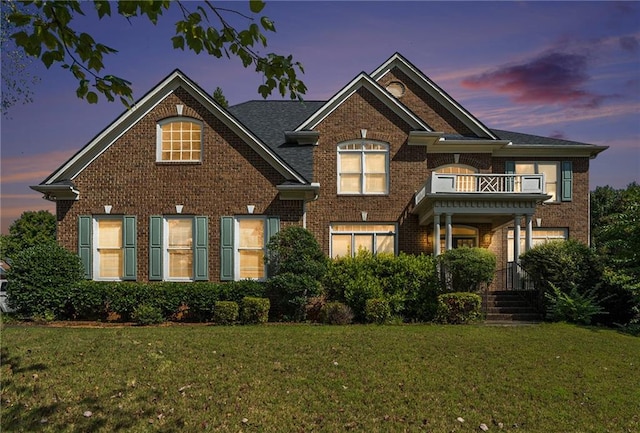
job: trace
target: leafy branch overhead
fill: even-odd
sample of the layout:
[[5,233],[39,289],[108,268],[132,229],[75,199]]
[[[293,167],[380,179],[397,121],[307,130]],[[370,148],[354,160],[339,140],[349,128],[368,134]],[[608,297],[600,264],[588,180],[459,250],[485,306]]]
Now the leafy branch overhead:
[[[303,66],[290,55],[286,56],[273,53],[261,55],[259,49],[268,45],[265,33],[276,31],[274,23],[267,17],[258,15],[266,4],[260,0],[249,0],[249,14],[232,9],[218,7],[210,0],[195,3],[182,1],[131,1],[121,0],[116,3],[103,0],[94,0],[90,2],[70,1],[66,2],[35,0],[37,1],[11,2],[11,11],[7,18],[17,30],[12,36],[17,46],[22,48],[27,55],[38,58],[49,68],[54,64],[58,64],[71,72],[78,83],[76,95],[90,103],[98,103],[100,93],[109,101],[113,101],[118,97],[128,107],[133,101],[131,83],[124,78],[103,73],[105,55],[117,53],[115,49],[97,41],[88,33],[76,31],[73,27],[75,17],[86,14],[84,9],[93,8],[100,20],[117,15],[130,19],[134,17],[145,17],[156,26],[162,15],[172,8],[178,8],[180,17],[175,24],[175,35],[171,38],[174,49],[191,50],[197,54],[204,53],[216,57],[238,57],[245,68],[253,66],[257,72],[263,75],[263,82],[258,88],[258,93],[265,98],[275,91],[292,99],[301,99],[307,88],[298,77],[298,73],[304,73]],[[248,23],[247,28],[239,30],[230,23],[228,16],[238,17]]]

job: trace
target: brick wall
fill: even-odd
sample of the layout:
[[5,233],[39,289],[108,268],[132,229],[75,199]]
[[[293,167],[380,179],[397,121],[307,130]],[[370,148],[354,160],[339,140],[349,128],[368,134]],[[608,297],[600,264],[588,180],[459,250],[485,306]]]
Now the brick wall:
[[[219,280],[220,216],[247,214],[247,204],[255,205],[254,214],[279,215],[283,226],[302,223],[302,201],[279,201],[276,185],[285,181],[281,175],[219,120],[180,88],[157,106],[114,143],[97,159],[82,171],[74,181],[80,193],[80,200],[58,202],[58,242],[72,251],[77,251],[78,216],[104,214],[104,205],[112,205],[111,214],[137,215],[138,279],[145,281],[148,277],[149,216],[154,215],[175,215],[175,204],[184,205],[183,215],[209,215],[209,270],[210,280]],[[183,116],[201,120],[203,124],[203,146],[202,163],[156,163],[156,125],[158,121],[176,115],[176,104],[184,105]]]

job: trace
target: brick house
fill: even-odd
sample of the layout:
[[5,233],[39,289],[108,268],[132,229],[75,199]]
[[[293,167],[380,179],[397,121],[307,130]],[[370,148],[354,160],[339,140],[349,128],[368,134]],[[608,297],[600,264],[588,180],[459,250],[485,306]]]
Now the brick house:
[[[81,256],[87,278],[98,280],[129,280],[222,281],[266,277],[263,261],[267,239],[281,228],[291,225],[304,226],[313,233],[328,256],[337,257],[364,248],[375,252],[439,254],[445,250],[463,246],[479,246],[495,251],[501,271],[535,243],[570,238],[589,243],[589,161],[607,147],[488,128],[397,52],[371,74],[361,73],[327,101],[251,101],[225,109],[179,70],[174,71],[40,184],[32,187],[57,204],[58,242]],[[510,284],[499,277],[496,288]]]

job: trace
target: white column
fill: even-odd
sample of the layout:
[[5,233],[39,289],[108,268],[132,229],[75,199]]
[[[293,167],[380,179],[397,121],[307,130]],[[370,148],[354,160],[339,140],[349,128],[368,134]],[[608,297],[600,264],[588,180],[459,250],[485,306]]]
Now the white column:
[[532,247],[533,242],[532,239],[532,216],[531,214],[525,214],[526,228],[525,248],[525,252],[530,250]]
[[448,213],[447,212],[445,219],[446,226],[445,233],[445,247],[447,251],[452,249],[452,215]]
[[433,244],[433,248],[434,256],[436,256],[440,255],[440,229],[441,231],[440,222],[440,214],[435,214],[434,217],[434,221]]
[[520,237],[521,225],[521,221],[522,215],[516,215],[514,221],[514,243],[513,247],[514,255],[514,263],[519,263],[520,247]]

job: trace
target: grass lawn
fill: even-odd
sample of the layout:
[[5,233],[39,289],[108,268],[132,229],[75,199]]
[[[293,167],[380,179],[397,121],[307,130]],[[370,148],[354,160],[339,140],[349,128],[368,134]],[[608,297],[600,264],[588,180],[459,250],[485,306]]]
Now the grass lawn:
[[484,422],[490,431],[553,432],[640,432],[640,339],[610,330],[585,328],[557,323],[516,327],[407,325],[403,326],[343,326],[281,325],[224,327],[193,325],[150,327],[65,328],[46,326],[5,325],[1,330],[2,431],[89,432],[181,432],[185,431],[248,432],[339,432],[349,430],[363,432],[473,432]]

